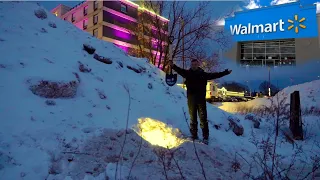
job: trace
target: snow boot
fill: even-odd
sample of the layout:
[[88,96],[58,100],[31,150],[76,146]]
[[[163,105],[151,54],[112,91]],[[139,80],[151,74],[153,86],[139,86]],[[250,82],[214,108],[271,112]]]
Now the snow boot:
[[186,138],[190,141],[195,141],[195,142],[199,141],[199,138],[197,137],[191,136]]
[[209,143],[208,139],[203,139],[203,141],[202,142],[207,145],[209,144]]

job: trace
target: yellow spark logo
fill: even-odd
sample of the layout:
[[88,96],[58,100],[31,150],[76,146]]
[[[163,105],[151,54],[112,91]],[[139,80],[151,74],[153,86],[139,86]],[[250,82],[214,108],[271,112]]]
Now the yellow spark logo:
[[[301,23],[307,19],[305,18],[300,18],[302,19],[298,20],[298,15],[295,15],[294,18],[296,22],[299,22],[299,25],[300,26],[296,26],[295,29],[295,33],[298,33],[299,32],[299,28],[298,27],[305,29],[307,27],[305,25],[301,24],[300,23]],[[292,24],[292,26],[291,24],[288,28],[288,30],[292,30],[290,29],[294,28],[294,21],[290,19],[288,19],[288,22]]]

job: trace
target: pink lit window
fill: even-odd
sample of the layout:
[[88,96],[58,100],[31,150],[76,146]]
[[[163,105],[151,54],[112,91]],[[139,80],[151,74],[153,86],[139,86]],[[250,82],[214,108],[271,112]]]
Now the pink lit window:
[[84,17],[85,16],[86,16],[88,12],[88,6],[85,6],[83,10]]
[[73,12],[71,19],[72,22],[76,21],[75,20],[75,14]]
[[88,22],[87,18],[86,20],[83,20],[83,29],[87,29]]

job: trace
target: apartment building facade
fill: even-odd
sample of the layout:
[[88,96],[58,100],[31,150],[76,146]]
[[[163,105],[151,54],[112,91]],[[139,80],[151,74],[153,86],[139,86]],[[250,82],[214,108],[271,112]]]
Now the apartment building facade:
[[[157,46],[160,38],[155,37],[150,31],[138,32],[133,32],[132,27],[139,27],[139,18],[146,15],[152,19],[153,18],[158,20],[162,23],[160,27],[162,31],[160,31],[154,26],[150,25],[150,30],[153,31],[161,32],[161,39],[167,39],[168,24],[169,20],[146,9],[140,5],[127,0],[119,0],[117,1],[84,1],[77,5],[71,8],[61,4],[52,10],[51,12],[62,19],[74,24],[78,28],[88,32],[100,39],[113,43],[131,55],[141,57],[141,56],[138,52],[142,50],[147,52],[151,52],[154,54],[159,54]],[[141,43],[141,37],[147,39],[146,43],[151,41],[152,45]],[[162,42],[163,48],[168,44]]]

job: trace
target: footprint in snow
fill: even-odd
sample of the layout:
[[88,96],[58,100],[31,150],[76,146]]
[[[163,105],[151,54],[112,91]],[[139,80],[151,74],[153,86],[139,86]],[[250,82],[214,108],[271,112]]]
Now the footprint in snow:
[[85,133],[91,133],[96,130],[94,129],[96,128],[90,127],[86,127],[88,128],[84,128],[81,130]]

